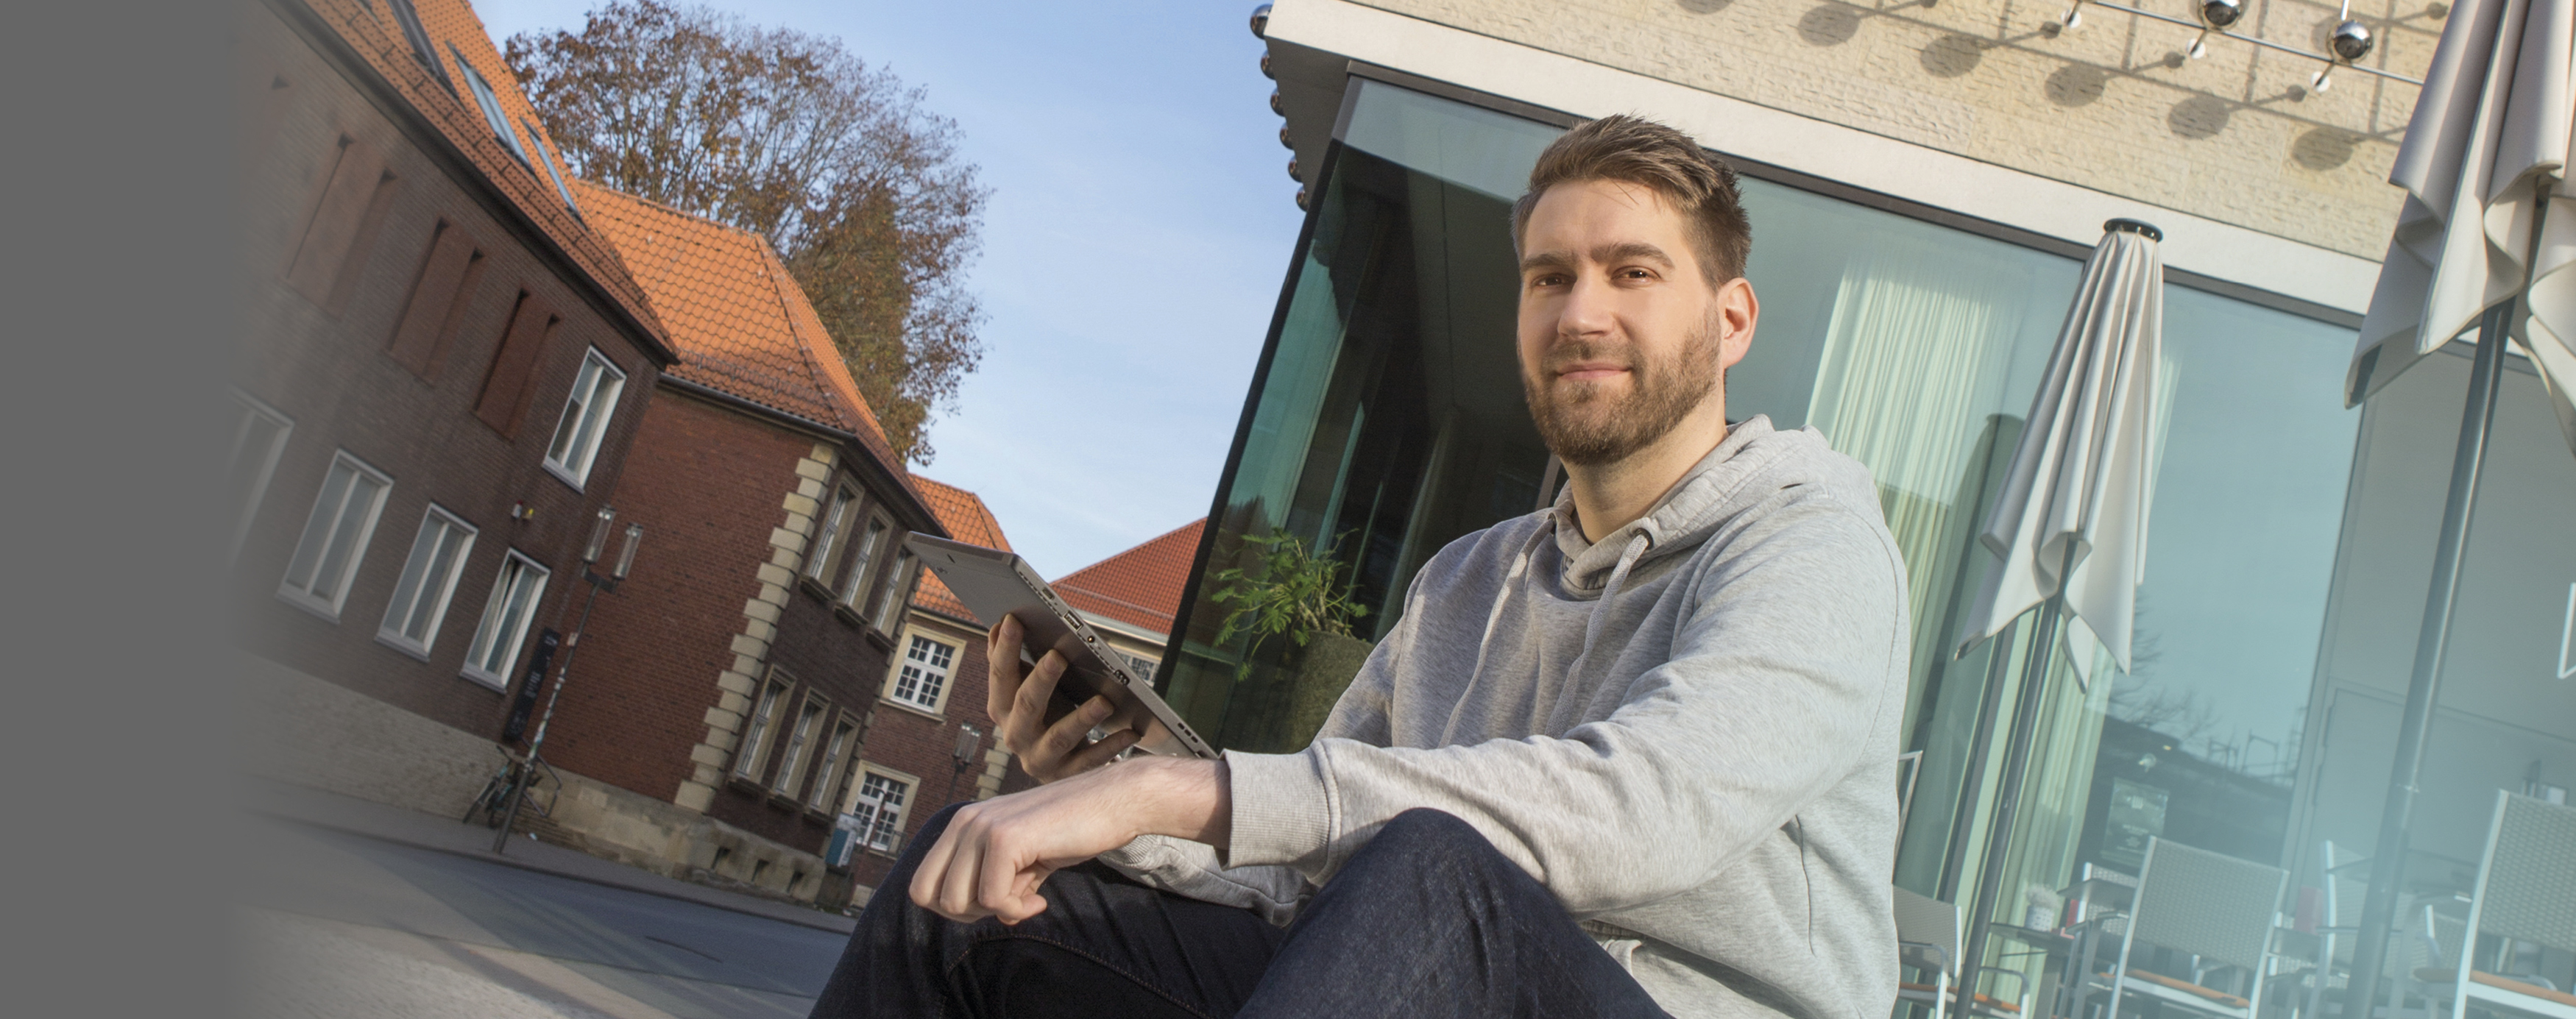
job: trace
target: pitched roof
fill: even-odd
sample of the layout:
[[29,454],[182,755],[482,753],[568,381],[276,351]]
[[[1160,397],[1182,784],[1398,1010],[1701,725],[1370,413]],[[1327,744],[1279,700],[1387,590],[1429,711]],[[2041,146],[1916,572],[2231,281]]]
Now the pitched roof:
[[[911,480],[940,522],[955,540],[1008,551],[1012,547],[989,509],[975,493],[913,473]],[[913,606],[962,620],[973,621],[977,618],[932,572],[924,570],[912,601]]]
[[1051,586],[1078,609],[1166,635],[1171,631],[1205,521],[1195,521],[1053,581]]
[[[422,62],[392,13],[367,0],[304,0],[304,5],[460,153],[483,178],[560,250],[615,304],[646,331],[644,339],[657,355],[667,352],[664,327],[613,247],[563,201],[546,175],[549,169],[570,179],[555,147],[467,0],[413,0],[438,67],[435,71]],[[537,165],[525,164],[494,132],[460,76],[459,54],[493,90],[497,102],[523,138],[535,141],[527,154]]]
[[614,242],[667,327],[679,359],[668,374],[815,423],[856,434],[889,467],[900,464],[805,295],[770,245],[760,235],[584,181],[575,181],[576,194],[600,230]]

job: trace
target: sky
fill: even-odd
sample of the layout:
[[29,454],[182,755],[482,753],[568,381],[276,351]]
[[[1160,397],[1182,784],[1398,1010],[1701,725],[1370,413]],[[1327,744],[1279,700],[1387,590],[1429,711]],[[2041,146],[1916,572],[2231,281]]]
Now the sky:
[[[757,24],[835,37],[860,58],[927,90],[926,108],[959,121],[963,153],[994,191],[984,219],[982,258],[969,277],[987,312],[984,362],[929,432],[936,458],[919,473],[982,495],[1015,547],[1045,577],[1059,577],[1201,517],[1207,512],[1302,219],[1259,60],[1248,0],[1121,0],[1115,3],[1019,3],[962,7],[882,0],[714,3]],[[597,0],[476,0],[475,6],[497,43],[518,32],[576,29]]]

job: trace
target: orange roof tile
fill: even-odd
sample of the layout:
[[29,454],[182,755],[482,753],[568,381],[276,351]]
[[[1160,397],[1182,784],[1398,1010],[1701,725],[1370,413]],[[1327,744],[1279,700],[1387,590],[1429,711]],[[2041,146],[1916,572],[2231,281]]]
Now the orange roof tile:
[[1205,522],[1202,518],[1051,582],[1066,601],[1079,609],[1165,635],[1170,633]]
[[680,359],[668,374],[807,420],[852,433],[899,478],[901,464],[806,296],[768,242],[757,234],[581,180],[571,182],[598,228],[615,243],[667,326]]
[[367,0],[305,0],[305,5],[437,131],[459,150],[469,163],[648,333],[644,338],[660,354],[665,352],[664,327],[613,247],[563,202],[540,168],[521,163],[490,126],[453,67],[460,53],[493,89],[498,102],[520,131],[540,142],[529,156],[565,174],[554,146],[466,0],[415,0],[415,6],[441,66],[435,74],[420,62],[393,16]]
[[[975,493],[913,473],[910,481],[954,540],[1010,551],[1011,546],[989,509]],[[924,570],[912,601],[913,606],[962,620],[972,621],[978,618],[932,572]]]

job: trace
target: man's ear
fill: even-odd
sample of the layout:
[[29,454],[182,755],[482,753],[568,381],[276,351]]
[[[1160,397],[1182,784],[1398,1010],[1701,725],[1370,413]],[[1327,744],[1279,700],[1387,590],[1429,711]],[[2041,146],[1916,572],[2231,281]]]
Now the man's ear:
[[1719,361],[1721,370],[1732,367],[1748,353],[1758,320],[1759,309],[1758,300],[1749,281],[1741,276],[1720,287],[1716,295],[1721,347]]

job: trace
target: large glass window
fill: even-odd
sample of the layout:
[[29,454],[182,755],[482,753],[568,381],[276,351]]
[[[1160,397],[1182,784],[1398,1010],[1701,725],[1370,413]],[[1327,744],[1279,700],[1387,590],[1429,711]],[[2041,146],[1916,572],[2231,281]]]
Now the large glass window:
[[[2467,890],[2482,853],[2496,789],[2564,799],[2576,785],[2576,523],[2576,462],[2561,438],[2542,383],[2520,356],[2506,357],[2425,752],[2405,873],[2409,886],[2433,893]],[[2333,595],[2324,628],[2324,660],[2304,742],[2312,759],[2304,770],[2296,860],[2306,865],[2327,841],[2363,854],[2372,852],[2404,710],[2470,369],[2465,341],[2420,362],[2371,398],[2366,408]],[[2300,879],[2314,884],[2313,866],[2304,866]]]
[[[1356,640],[1373,640],[1394,620],[1413,572],[1451,539],[1537,507],[1549,457],[1526,412],[1514,354],[1517,276],[1508,229],[1508,206],[1539,152],[1559,129],[1371,82],[1364,83],[1293,280],[1293,295],[1257,386],[1253,414],[1214,526],[1208,572],[1258,567],[1258,552],[1246,539],[1288,536],[1345,564],[1353,600],[1369,611],[1353,621]],[[1241,634],[1219,644],[1225,614],[1216,583],[1199,584],[1164,683],[1179,712],[1223,745],[1248,750],[1287,750],[1302,745],[1348,676],[1338,670],[1308,668],[1308,659],[1334,658],[1277,638],[1253,648]]]

